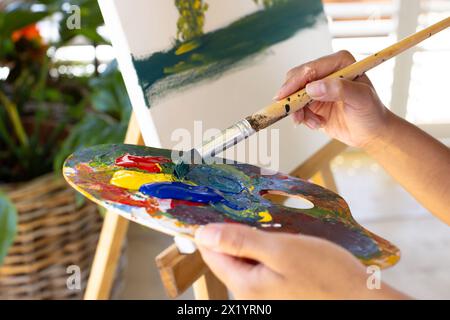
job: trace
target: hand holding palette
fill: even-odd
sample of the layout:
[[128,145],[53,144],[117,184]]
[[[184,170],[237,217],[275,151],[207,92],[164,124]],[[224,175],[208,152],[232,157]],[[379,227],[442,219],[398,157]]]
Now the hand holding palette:
[[[79,151],[69,157],[64,164],[63,173],[70,185],[87,197],[100,205],[129,219],[149,227],[171,235],[193,235],[198,226],[214,222],[230,222],[243,223],[268,231],[295,233],[316,236],[333,242],[345,248],[367,265],[375,264],[381,267],[389,267],[399,260],[399,250],[390,243],[361,227],[352,217],[348,205],[340,196],[315,184],[279,173],[271,175],[261,175],[261,168],[246,164],[208,164],[190,165],[188,173],[181,182],[174,173],[175,164],[170,160],[171,151],[140,146],[119,144],[121,145],[100,145]],[[301,209],[288,207],[273,202],[266,198],[267,193],[307,199],[315,206],[309,209]]]

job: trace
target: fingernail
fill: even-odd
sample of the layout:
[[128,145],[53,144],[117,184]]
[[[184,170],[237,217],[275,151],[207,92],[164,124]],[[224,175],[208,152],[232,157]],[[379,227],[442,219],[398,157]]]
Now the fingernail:
[[314,81],[316,82],[312,82],[306,85],[306,91],[311,98],[318,97],[320,97],[324,95],[326,90],[325,85],[322,81]]
[[202,226],[198,228],[197,229],[195,233],[195,242],[200,245],[209,248],[214,248],[218,246],[219,244],[220,234],[221,230],[221,226],[216,224]]
[[274,100],[280,100],[280,97],[283,97],[283,94],[282,94],[287,86],[287,83],[283,84],[277,93],[274,97]]
[[277,101],[279,99],[279,95],[278,94],[276,95],[271,99]]
[[305,121],[307,125],[314,129],[317,129],[320,125],[319,121],[314,118],[309,118]]

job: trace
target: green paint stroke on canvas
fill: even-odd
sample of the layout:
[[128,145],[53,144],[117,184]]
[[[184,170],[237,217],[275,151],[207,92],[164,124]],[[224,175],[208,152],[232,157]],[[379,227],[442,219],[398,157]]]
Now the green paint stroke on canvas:
[[317,0],[285,0],[243,17],[223,28],[195,37],[188,41],[181,42],[177,41],[173,47],[166,51],[156,52],[145,58],[133,58],[134,65],[141,85],[148,99],[148,104],[170,92],[206,79],[217,78],[226,71],[253,57],[276,44],[289,39],[300,30],[313,26],[322,15],[323,9],[321,1]]

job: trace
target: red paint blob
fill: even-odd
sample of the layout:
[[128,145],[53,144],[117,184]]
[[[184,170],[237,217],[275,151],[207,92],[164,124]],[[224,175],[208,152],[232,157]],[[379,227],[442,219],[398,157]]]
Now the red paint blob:
[[157,164],[167,163],[171,161],[165,157],[155,156],[134,156],[129,154],[125,154],[115,160],[115,164],[122,167],[129,168],[137,168],[152,173],[157,173],[161,172],[161,167]]
[[132,193],[122,188],[109,184],[110,176],[107,172],[100,173],[96,171],[95,176],[95,181],[92,181],[93,169],[87,165],[81,164],[77,166],[77,174],[74,181],[79,185],[82,186],[88,190],[96,197],[109,201],[116,202],[121,204],[144,208],[148,214],[152,214],[157,213],[159,205],[157,199],[149,197],[145,199],[140,199],[134,198]]

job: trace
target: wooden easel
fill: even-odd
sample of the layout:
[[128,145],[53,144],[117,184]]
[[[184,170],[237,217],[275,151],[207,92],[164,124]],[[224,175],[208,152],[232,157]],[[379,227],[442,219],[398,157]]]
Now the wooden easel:
[[[175,298],[193,285],[195,299],[228,299],[228,291],[224,285],[209,269],[203,261],[198,251],[192,254],[181,254],[174,243],[156,257],[156,263],[164,286],[169,297]],[[84,298],[89,300],[96,299],[108,299],[109,297],[123,243],[128,229],[129,221],[114,213],[107,211],[105,217]],[[314,182],[336,192],[336,185],[330,167],[330,161],[347,148],[340,142],[333,140],[326,145],[291,172],[291,175],[305,179],[312,179]],[[130,120],[124,143],[144,145],[141,134],[134,113]],[[283,198],[275,198],[271,201],[283,201]]]

